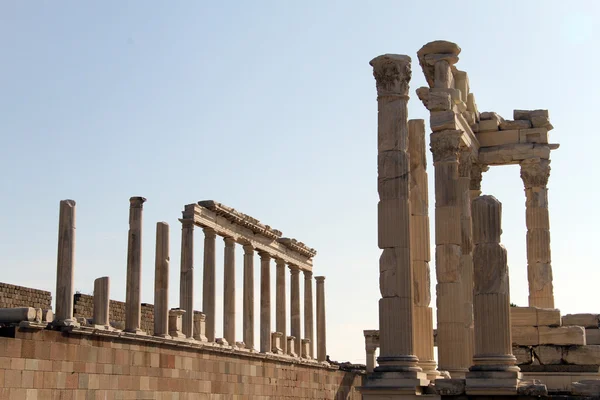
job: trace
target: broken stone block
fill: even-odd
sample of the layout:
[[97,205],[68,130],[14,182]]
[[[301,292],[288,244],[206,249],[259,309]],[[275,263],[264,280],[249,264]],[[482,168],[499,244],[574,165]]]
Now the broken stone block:
[[544,345],[540,345],[533,348],[533,353],[536,360],[535,364],[546,365],[561,364],[563,356],[563,346]]
[[450,94],[445,92],[431,92],[429,94],[427,108],[431,111],[447,111],[452,109],[452,103]]
[[446,130],[457,130],[459,127],[454,111],[437,111],[430,113],[430,127],[433,132],[436,132]]
[[481,147],[488,147],[501,145],[514,144],[519,143],[519,138],[520,138],[518,130],[511,130],[509,131],[495,131],[479,132],[476,136],[478,140]]
[[571,394],[578,396],[589,396],[595,398],[600,396],[600,380],[583,380],[581,381],[572,383],[571,388]]
[[498,131],[498,129],[499,125],[497,120],[480,120],[479,124],[478,125],[478,131],[481,132],[494,131]]
[[598,329],[600,325],[600,318],[599,314],[569,314],[562,317],[562,326],[581,326],[587,328],[594,328]]
[[482,112],[480,115],[480,120],[484,121],[485,120],[493,120],[498,122],[498,125],[505,120],[499,115],[495,112]]
[[42,314],[41,310],[36,309],[31,307],[21,307],[17,308],[0,308],[0,323],[17,323],[23,321],[32,321],[41,322]]
[[532,127],[531,121],[527,120],[518,120],[514,121],[508,120],[506,120],[502,122],[499,125],[500,130],[511,130],[528,129]]
[[446,396],[457,396],[461,395],[465,393],[465,379],[437,379],[434,383],[434,390],[437,395]]
[[517,360],[517,364],[523,364],[528,365],[532,363],[533,361],[533,356],[531,347],[527,346],[513,346],[512,349],[513,354],[516,358]]
[[519,130],[519,143],[537,143],[548,144],[548,130],[545,128],[534,128],[532,129],[523,129]]
[[563,359],[566,363],[570,364],[583,365],[600,365],[600,345],[586,345],[584,346],[569,346],[564,348]]
[[427,87],[421,87],[415,90],[418,98],[422,101],[423,105],[427,108],[428,106],[430,89]]
[[539,337],[538,328],[533,326],[513,326],[511,329],[513,345],[526,346],[534,346],[539,344]]
[[547,386],[539,381],[535,379],[531,381],[520,381],[517,392],[521,396],[526,396],[535,398],[544,397],[548,396],[548,390]]
[[584,328],[575,326],[559,327],[553,327],[541,326],[538,328],[539,334],[539,343],[542,344],[567,345],[586,345],[585,336],[585,332]]

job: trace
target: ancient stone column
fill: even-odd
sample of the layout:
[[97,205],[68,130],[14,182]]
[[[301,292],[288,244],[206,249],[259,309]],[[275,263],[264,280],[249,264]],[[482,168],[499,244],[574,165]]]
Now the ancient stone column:
[[529,302],[529,307],[554,308],[553,279],[551,260],[547,183],[550,175],[550,160],[537,158],[521,161],[521,177],[524,183],[526,196],[527,253],[528,266]]
[[170,256],[169,225],[165,222],[158,222],[156,228],[155,270],[154,310],[154,336],[164,337],[168,337],[169,328],[168,324],[169,314],[168,300],[169,294],[169,278]]
[[366,363],[366,373],[373,373],[376,364],[376,360],[375,353],[379,345],[379,331],[375,330],[367,330],[363,331],[365,339]]
[[78,324],[73,317],[74,277],[75,245],[75,210],[76,204],[74,200],[60,200],[59,219],[58,242],[57,269],[56,292],[56,298],[54,320],[54,324],[58,326],[73,326]]
[[[472,204],[474,249],[473,253],[474,271],[474,289],[475,347],[474,364],[467,375],[467,394],[491,394],[516,393],[519,369],[516,365],[516,359],[512,354],[510,313],[509,278],[506,249],[500,244],[501,228],[501,203],[492,196],[481,196],[474,200]],[[491,371],[496,371],[492,380]],[[491,385],[495,390],[489,393]]]
[[270,286],[271,282],[270,273],[270,260],[271,258],[269,254],[265,252],[260,252],[259,254],[261,258],[261,286],[260,309],[260,353],[267,353],[271,351],[271,291]]
[[189,220],[181,219],[182,227],[181,256],[180,285],[180,309],[186,311],[182,315],[182,333],[188,338],[193,339],[193,324],[194,290],[194,265],[193,261],[194,245],[194,224],[193,220]]
[[243,246],[244,252],[244,263],[243,286],[243,341],[246,349],[254,349],[254,250],[253,246],[247,244]]
[[316,323],[317,333],[317,360],[322,362],[326,361],[327,354],[326,345],[326,325],[325,302],[325,291],[324,286],[325,276],[315,276],[316,284],[316,305],[317,319]]
[[410,236],[410,167],[408,149],[408,92],[411,75],[411,60],[409,56],[387,54],[375,58],[370,62],[376,82],[378,106],[378,190],[380,200],[378,206],[378,246],[383,250],[380,260],[380,289],[382,297],[379,302],[380,347],[379,368],[381,372],[404,371],[421,372],[414,349],[413,314],[413,269],[411,261]]
[[314,319],[313,310],[313,292],[312,288],[313,272],[304,270],[304,338],[309,340],[309,342],[306,342],[309,350],[309,356],[314,359],[314,348],[313,344],[314,340],[314,327],[313,323]]
[[293,336],[297,339],[294,342],[294,352],[299,355],[301,352],[301,321],[300,298],[300,286],[299,275],[300,271],[298,267],[294,265],[290,265],[291,281],[291,285],[290,300],[291,304],[290,327],[291,336]]
[[223,335],[225,340],[231,345],[235,345],[235,240],[230,237],[225,237],[224,240],[225,244],[224,257],[224,290]]
[[[285,338],[287,335],[287,317],[286,294],[286,265],[284,260],[278,258],[276,261],[276,331],[281,333]],[[285,355],[287,353],[287,341],[282,339],[282,349]]]
[[102,277],[96,279],[94,282],[94,295],[93,324],[108,327],[110,326],[109,317],[109,305],[110,299],[109,295],[110,287],[110,282],[109,277]]
[[215,289],[216,285],[216,262],[215,243],[216,233],[214,229],[210,228],[204,228],[203,231],[205,235],[204,244],[203,284],[203,311],[206,316],[206,337],[209,342],[215,342],[216,332],[215,326],[216,312],[216,293]]
[[462,223],[461,217],[464,203],[460,190],[459,175],[459,161],[460,145],[462,132],[449,130],[431,133],[430,144],[434,162],[435,174],[435,196],[436,200],[435,209],[436,226],[435,238],[436,242],[437,316],[438,369],[449,371],[453,378],[462,378],[467,371],[471,363],[469,357],[469,343],[465,331],[464,290],[461,273],[462,241],[461,233]]
[[125,331],[140,334],[144,334],[141,328],[141,269],[142,261],[141,257],[142,237],[142,219],[143,203],[147,200],[142,197],[130,197],[129,227],[127,261],[126,300],[125,309]]
[[[431,300],[430,285],[430,242],[428,208],[428,186],[425,137],[425,127],[424,120],[408,120],[410,168],[410,232],[414,287],[413,295],[414,303],[413,323],[415,354],[419,360],[419,365],[427,375],[429,379],[434,379],[439,375],[434,357],[433,324],[433,316],[430,304]],[[375,348],[371,345],[371,352],[374,356]],[[367,361],[369,362],[369,350],[367,350]]]

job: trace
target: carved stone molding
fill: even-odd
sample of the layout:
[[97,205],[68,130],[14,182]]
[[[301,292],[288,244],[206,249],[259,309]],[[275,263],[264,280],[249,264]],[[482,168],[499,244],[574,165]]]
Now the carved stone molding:
[[477,160],[477,156],[469,149],[465,149],[459,153],[459,177],[470,177],[473,165]]
[[537,158],[525,159],[520,163],[521,167],[521,177],[524,183],[525,188],[540,187],[546,187],[547,185],[550,173],[550,160]]
[[481,191],[482,174],[490,169],[488,168],[490,166],[476,162],[471,165],[471,169],[470,176],[471,177],[470,184],[470,190],[474,190]]
[[459,158],[459,154],[461,150],[461,140],[462,132],[457,130],[448,130],[450,131],[433,132],[430,137],[430,147],[433,157],[434,162],[453,161],[457,162]]
[[411,68],[411,57],[404,55],[386,54],[377,57],[370,61],[370,64],[373,68],[373,74],[375,78],[378,96],[403,96],[408,97],[409,85],[412,73]]

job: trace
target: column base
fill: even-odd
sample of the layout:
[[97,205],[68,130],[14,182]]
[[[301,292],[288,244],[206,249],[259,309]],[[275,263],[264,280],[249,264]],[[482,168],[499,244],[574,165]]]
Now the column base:
[[153,336],[165,339],[171,339],[171,336],[168,334],[157,334],[153,335]]
[[134,329],[126,329],[122,332],[129,333],[139,335],[146,335],[148,334],[144,331],[138,328]]
[[365,400],[389,399],[390,395],[420,395],[429,384],[429,380],[424,372],[416,371],[390,372],[392,371],[380,371],[378,366],[375,371],[367,376],[364,380],[365,384],[358,388]]
[[436,368],[437,364],[434,360],[424,361],[419,360],[418,365],[423,371],[427,375],[427,379],[431,381],[438,379],[442,379],[444,378],[441,374]]
[[466,395],[516,395],[519,384],[523,376],[519,371],[518,367],[513,367],[514,369],[500,371],[484,370],[472,370],[466,374]]
[[470,370],[466,369],[459,368],[457,369],[448,369],[446,370],[452,379],[465,379],[466,375],[469,371]]

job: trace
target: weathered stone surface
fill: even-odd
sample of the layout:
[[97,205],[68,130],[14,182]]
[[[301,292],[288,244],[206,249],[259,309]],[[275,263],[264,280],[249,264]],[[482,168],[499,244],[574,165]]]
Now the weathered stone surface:
[[528,129],[532,127],[531,121],[527,120],[514,120],[516,121],[509,120],[503,120],[499,125],[500,130],[513,130]]
[[587,396],[600,397],[600,380],[584,380],[577,382],[572,383],[572,394],[580,396]]
[[461,246],[454,244],[446,244],[442,245],[437,245],[435,254],[436,260],[436,277],[438,283],[443,283],[460,282],[460,269],[459,271],[461,252]]
[[378,205],[378,243],[380,249],[396,247],[400,247],[408,249],[410,241],[409,228],[410,211],[408,202],[401,199],[389,199],[387,200],[381,200]]
[[560,309],[542,308],[537,308],[537,326],[542,326],[557,327],[561,325]]
[[600,364],[600,345],[587,345],[583,346],[570,346],[564,348],[563,358],[565,362],[569,364],[586,365],[596,365]]
[[511,307],[511,326],[537,326],[537,309],[534,307]]
[[546,385],[536,380],[530,382],[526,382],[520,381],[517,391],[519,395],[524,396],[530,396],[536,398],[543,396],[548,396],[548,389]]
[[460,128],[460,126],[453,111],[437,111],[430,113],[430,127],[433,132],[437,132],[447,130],[456,130]]
[[465,393],[465,379],[437,379],[434,384],[434,390],[437,395],[446,396],[456,396],[461,395]]
[[370,61],[370,64],[373,68],[373,74],[376,80],[377,90],[379,96],[384,96],[392,94],[408,95],[409,83],[411,75],[411,59],[408,55],[386,54],[377,57]]
[[588,329],[590,328],[586,329],[586,345],[600,345],[600,329],[595,328],[593,329]]
[[581,326],[585,328],[594,328],[598,329],[600,322],[600,318],[599,314],[569,314],[562,317],[562,326]]
[[504,131],[479,132],[476,136],[478,140],[481,147],[486,147],[506,145],[519,143],[520,134],[518,130],[508,130]]
[[15,323],[23,321],[32,321],[41,322],[42,318],[41,311],[38,313],[37,309],[30,307],[20,307],[16,308],[0,308],[0,323]]
[[529,326],[514,326],[511,328],[512,334],[512,341],[514,345],[527,346],[534,346],[539,344],[539,333],[537,327]]
[[447,111],[452,109],[452,102],[451,97],[449,93],[441,92],[430,92],[428,98],[428,103],[427,108],[431,111]]
[[500,115],[495,112],[484,112],[480,113],[480,119],[481,121],[492,120],[497,122],[496,126],[497,125],[498,125],[505,120],[500,116]]
[[425,44],[417,53],[418,58],[426,79],[430,87],[435,87],[435,66],[436,62],[444,60],[454,65],[458,60],[458,54],[461,52],[460,47],[454,43],[446,41],[439,40]]
[[547,345],[541,345],[533,348],[533,352],[535,359],[535,363],[542,365],[561,364],[563,357],[563,346]]
[[531,129],[519,129],[519,143],[529,143],[548,144],[548,130],[545,128],[535,128]]
[[520,144],[515,144],[489,147],[480,149],[479,156],[479,163],[487,165],[494,165],[515,164],[524,160],[536,158],[548,160],[550,156],[550,145],[544,144],[536,144],[530,143],[524,144],[518,143]]
[[584,328],[575,326],[563,327],[549,327],[541,326],[538,328],[539,332],[539,343],[542,344],[567,345],[585,345],[585,332]]
[[517,362],[517,364],[525,364],[527,365],[532,363],[533,361],[533,357],[532,348],[528,346],[513,346],[512,349],[513,354],[516,358]]
[[480,120],[478,127],[478,132],[498,131],[498,129],[499,125],[497,120]]

